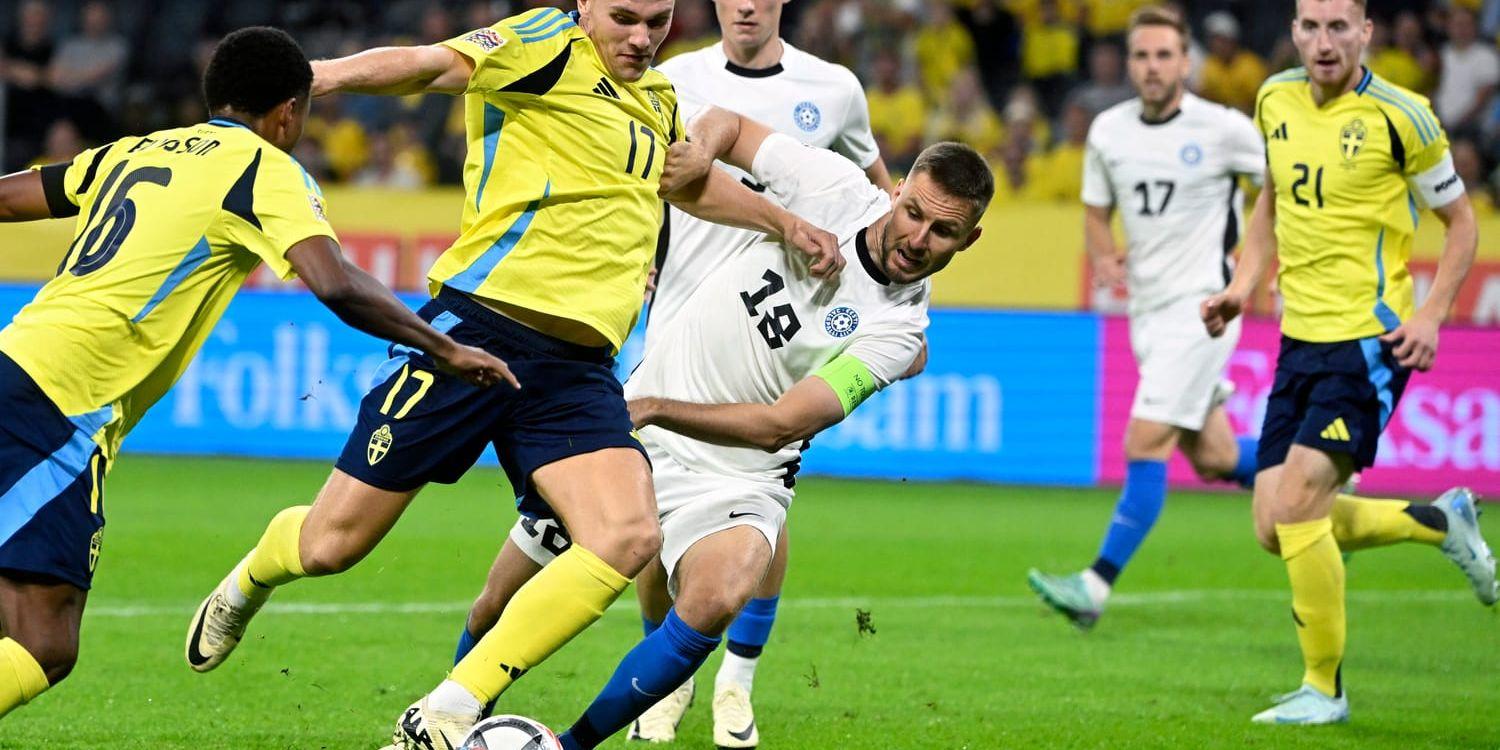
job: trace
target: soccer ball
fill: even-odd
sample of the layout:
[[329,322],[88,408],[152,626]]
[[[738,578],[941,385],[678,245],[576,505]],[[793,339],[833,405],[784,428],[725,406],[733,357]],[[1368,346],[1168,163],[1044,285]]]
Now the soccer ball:
[[525,717],[513,715],[503,715],[488,718],[476,724],[458,750],[562,750],[562,745],[551,730],[539,722]]

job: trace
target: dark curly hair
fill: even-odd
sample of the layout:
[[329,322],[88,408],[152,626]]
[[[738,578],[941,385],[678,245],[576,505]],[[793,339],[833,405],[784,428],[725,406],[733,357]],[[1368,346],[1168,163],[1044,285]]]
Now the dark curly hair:
[[272,27],[258,26],[239,29],[225,36],[216,46],[203,78],[203,95],[209,111],[214,112],[226,107],[253,115],[262,115],[289,99],[309,95],[313,76],[311,66],[297,42],[284,31]]

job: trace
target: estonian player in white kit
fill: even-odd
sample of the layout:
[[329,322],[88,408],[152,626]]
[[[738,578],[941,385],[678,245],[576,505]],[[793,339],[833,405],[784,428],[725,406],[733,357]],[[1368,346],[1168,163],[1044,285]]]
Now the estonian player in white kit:
[[[1243,222],[1237,178],[1262,174],[1265,162],[1263,141],[1247,117],[1235,110],[1202,100],[1184,90],[1189,68],[1186,33],[1178,17],[1156,8],[1143,8],[1131,19],[1128,70],[1139,97],[1100,113],[1090,129],[1084,167],[1085,239],[1099,285],[1112,286],[1124,279],[1129,293],[1130,336],[1140,375],[1126,436],[1127,479],[1097,560],[1081,573],[1058,576],[1031,570],[1027,581],[1044,600],[1084,630],[1096,622],[1117,577],[1153,526],[1165,501],[1167,460],[1179,448],[1202,478],[1252,484],[1256,468],[1255,439],[1236,439],[1222,407],[1224,370],[1240,334],[1237,325],[1217,339],[1205,334],[1198,312],[1200,301],[1223,290],[1230,278],[1230,258]],[[1110,226],[1111,212],[1121,210],[1128,249],[1123,257],[1117,253]]]
[[[779,25],[784,0],[716,0],[715,7],[723,40],[719,43],[665,60],[657,68],[672,80],[685,114],[712,105],[740,114],[809,145],[832,150],[856,164],[875,185],[888,192],[893,186],[870,127],[868,106],[862,86],[851,70],[801,51],[780,38]],[[726,653],[716,679],[713,704],[715,741],[720,747],[747,748],[758,744],[751,701],[755,668],[774,623],[788,560],[788,537],[782,529],[773,562],[756,593],[727,632]],[[726,248],[748,246],[758,235],[748,230],[705,222],[667,206],[658,246],[655,287],[647,317],[646,348],[651,347],[666,331],[660,322],[674,315],[709,274],[724,262]],[[630,738],[659,742],[675,740],[676,727],[693,699],[694,685],[691,679],[630,727]],[[647,634],[660,625],[671,603],[664,580],[650,572],[635,581]],[[458,657],[496,620],[508,597],[500,587],[493,587],[475,605],[461,637]],[[535,569],[511,547],[503,550],[494,567],[504,583],[524,581]],[[534,546],[546,543],[555,549],[561,545],[559,533],[550,521],[529,519],[516,530]],[[719,161],[717,165],[755,190],[764,189],[747,172]]]
[[[845,158],[798,142],[724,110],[712,109],[689,124],[690,138],[748,172],[772,199],[837,235],[849,266],[835,283],[816,280],[777,243],[752,238],[743,247],[713,250],[722,259],[674,313],[652,322],[662,330],[625,386],[633,417],[651,459],[663,534],[661,571],[676,599],[662,622],[628,654],[588,710],[560,739],[567,750],[594,747],[682,685],[701,666],[769,568],[793,493],[791,481],[807,438],[840,421],[871,394],[920,367],[930,288],[926,280],[980,236],[978,221],[993,194],[993,179],[984,158],[967,146],[947,142],[927,148],[892,197],[873,185]],[[505,543],[541,563],[566,546],[566,536],[552,521],[523,521]],[[476,609],[514,589],[533,563],[508,571],[503,551]],[[752,742],[757,736],[753,723],[733,732],[737,741]]]

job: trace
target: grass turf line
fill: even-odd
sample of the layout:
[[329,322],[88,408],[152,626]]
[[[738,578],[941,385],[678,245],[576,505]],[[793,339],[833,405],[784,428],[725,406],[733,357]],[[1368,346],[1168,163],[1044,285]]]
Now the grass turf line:
[[[1027,566],[1064,571],[1092,560],[1114,493],[947,484],[844,482],[813,477],[801,482],[792,520],[794,560],[782,613],[757,676],[756,704],[763,748],[1234,747],[1495,747],[1500,744],[1500,619],[1464,596],[1466,582],[1435,550],[1415,545],[1358,553],[1350,564],[1350,650],[1344,673],[1354,713],[1351,726],[1314,729],[1253,727],[1247,720],[1274,693],[1294,688],[1300,672],[1282,564],[1254,546],[1246,495],[1173,494],[1152,538],[1120,581],[1122,594],[1140,594],[1143,601],[1112,609],[1093,633],[1080,635],[1039,606],[1019,606]],[[229,664],[210,675],[191,674],[180,652],[192,605],[239,559],[277,509],[310,499],[328,471],[320,464],[126,456],[105,487],[108,525],[92,602],[101,612],[85,618],[80,666],[65,684],[0,721],[0,748],[226,748],[378,748],[401,710],[445,674],[463,617],[456,604],[472,597],[514,516],[505,482],[497,470],[478,470],[454,487],[431,487],[371,557],[345,576],[299,583],[278,593]],[[502,702],[502,710],[532,715],[560,729],[573,720],[640,634],[632,606],[621,606],[518,684]],[[700,698],[680,729],[678,748],[712,749],[709,693],[716,656],[700,675]],[[371,605],[446,603],[437,611],[360,613]],[[859,635],[854,603],[866,601],[877,633]],[[287,606],[334,605],[331,612],[275,613]]]

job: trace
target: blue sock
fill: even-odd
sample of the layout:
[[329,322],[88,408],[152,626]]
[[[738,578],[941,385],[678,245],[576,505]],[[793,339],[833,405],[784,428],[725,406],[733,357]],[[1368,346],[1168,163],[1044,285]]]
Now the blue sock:
[[1258,470],[1258,438],[1248,437],[1240,437],[1237,441],[1239,448],[1239,454],[1237,463],[1229,478],[1246,488],[1253,488]]
[[721,639],[700,634],[685,623],[671,610],[662,625],[627,654],[603,689],[574,725],[559,738],[565,750],[590,750],[620,730],[691,677],[718,645]]
[[1157,519],[1165,502],[1167,462],[1155,460],[1137,460],[1128,462],[1126,479],[1122,494],[1093,569],[1111,585],[1144,540]]
[[768,641],[770,632],[774,624],[779,600],[779,596],[764,598],[751,598],[731,625],[727,633],[728,650],[743,658],[757,658]]
[[644,614],[642,614],[643,635],[648,637],[661,627],[662,623],[657,621],[652,620]]
[[467,622],[462,629],[454,657],[454,665],[458,664],[475,646],[480,639],[468,631]]

